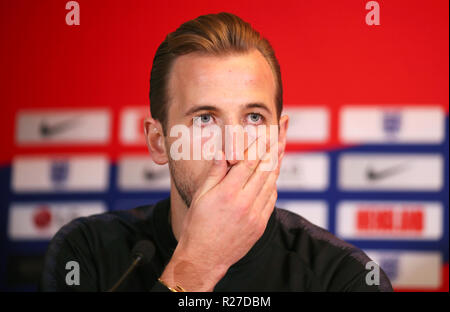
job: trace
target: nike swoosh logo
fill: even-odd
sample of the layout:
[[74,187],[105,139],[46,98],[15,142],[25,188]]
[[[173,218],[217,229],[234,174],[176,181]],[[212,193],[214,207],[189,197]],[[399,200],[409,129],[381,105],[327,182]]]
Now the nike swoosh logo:
[[376,170],[370,167],[366,170],[366,176],[369,181],[376,181],[388,178],[389,177],[396,175],[406,170],[407,166],[406,164],[400,164],[398,165],[393,166],[380,170]]
[[144,169],[143,174],[144,178],[147,180],[153,180],[166,176],[167,173],[163,171],[159,171],[155,172],[148,169]]
[[51,124],[44,120],[42,120],[39,129],[39,131],[42,137],[49,137],[65,132],[70,129],[74,127],[75,127],[79,120],[78,119],[80,118],[77,117],[70,119]]

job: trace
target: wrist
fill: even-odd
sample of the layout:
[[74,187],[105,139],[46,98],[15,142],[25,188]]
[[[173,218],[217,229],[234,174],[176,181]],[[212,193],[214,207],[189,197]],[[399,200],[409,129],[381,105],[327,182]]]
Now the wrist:
[[201,261],[190,258],[180,252],[176,251],[166,267],[160,278],[163,283],[172,288],[179,286],[187,291],[213,291],[215,286],[226,273],[229,268],[223,265],[213,265],[205,263]]

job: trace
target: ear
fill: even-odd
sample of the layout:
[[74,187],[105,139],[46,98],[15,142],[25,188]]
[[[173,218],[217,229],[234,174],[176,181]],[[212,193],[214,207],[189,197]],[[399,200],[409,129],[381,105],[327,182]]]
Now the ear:
[[168,159],[166,151],[163,128],[160,122],[150,117],[149,117],[144,120],[144,131],[146,139],[147,146],[151,156],[153,160],[156,164],[163,165],[167,163]]
[[280,157],[281,160],[283,158],[286,146],[286,139],[289,121],[289,116],[287,115],[285,115],[280,117],[279,126],[279,135],[278,139],[279,141],[282,145],[282,149]]

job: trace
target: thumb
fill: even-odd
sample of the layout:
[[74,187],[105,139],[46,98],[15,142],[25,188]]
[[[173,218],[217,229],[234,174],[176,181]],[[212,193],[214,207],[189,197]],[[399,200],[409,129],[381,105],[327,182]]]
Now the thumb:
[[196,195],[197,198],[199,198],[207,192],[216,186],[225,176],[227,172],[227,163],[225,159],[224,154],[220,149],[215,156],[207,177],[203,184]]

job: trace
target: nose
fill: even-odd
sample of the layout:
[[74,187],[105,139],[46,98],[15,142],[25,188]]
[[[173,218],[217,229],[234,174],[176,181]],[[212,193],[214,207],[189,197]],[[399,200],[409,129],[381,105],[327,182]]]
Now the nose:
[[242,125],[231,125],[225,127],[225,135],[223,145],[226,160],[229,167],[233,166],[240,161],[244,159],[245,143],[245,137],[244,139],[245,134]]
[[234,137],[233,139],[229,139],[231,140],[225,144],[225,155],[227,162],[228,166],[233,166],[243,159],[243,151],[240,151],[242,148],[238,141],[239,138]]

